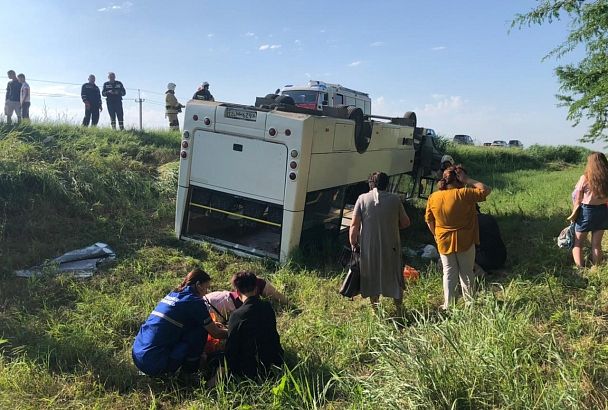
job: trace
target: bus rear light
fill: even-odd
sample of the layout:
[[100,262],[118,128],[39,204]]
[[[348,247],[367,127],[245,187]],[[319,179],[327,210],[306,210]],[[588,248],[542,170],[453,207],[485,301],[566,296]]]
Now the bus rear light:
[[270,128],[268,131],[269,135],[273,137],[275,136],[277,132],[275,128]]
[[298,157],[299,154],[297,150],[292,150],[290,153],[291,157],[294,158]]
[[291,180],[295,180],[296,178],[296,173],[293,172],[289,174],[290,181]]
[[198,115],[193,115],[193,119],[194,121],[198,121]]
[[182,148],[188,148],[189,145],[187,141],[182,141]]
[[291,130],[290,129],[286,129],[285,131],[285,135],[288,136],[292,135],[291,134]]
[[188,156],[187,152],[182,150],[180,154],[181,158],[185,159],[186,157],[187,159],[187,154]]
[[184,131],[183,134],[183,138],[185,139],[189,139],[190,135],[189,131]]
[[296,169],[297,167],[297,162],[295,161],[291,161],[290,164],[289,163],[291,169]]
[[211,120],[207,117],[205,117],[203,122],[204,122],[205,125],[209,126],[211,124]]

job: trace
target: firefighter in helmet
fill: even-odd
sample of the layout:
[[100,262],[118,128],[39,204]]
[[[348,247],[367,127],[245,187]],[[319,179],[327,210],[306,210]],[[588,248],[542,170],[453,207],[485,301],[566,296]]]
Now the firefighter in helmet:
[[194,95],[193,94],[193,99],[198,100],[211,101],[215,101],[213,96],[212,95],[209,90],[209,83],[205,81],[198,88]]
[[169,122],[170,129],[179,131],[179,127],[178,114],[184,106],[180,104],[175,96],[175,92],[176,84],[172,83],[167,84],[166,98],[165,96],[166,106],[166,117],[168,118]]

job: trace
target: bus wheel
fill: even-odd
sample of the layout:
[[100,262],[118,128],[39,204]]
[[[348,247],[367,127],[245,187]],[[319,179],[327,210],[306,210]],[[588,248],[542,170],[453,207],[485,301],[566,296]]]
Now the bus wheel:
[[404,114],[404,117],[406,120],[407,125],[414,127],[416,127],[417,123],[417,118],[415,112],[414,112],[409,111]]
[[365,152],[369,143],[364,143],[369,139],[364,137],[364,116],[363,111],[359,108],[351,106],[347,106],[347,111],[348,119],[349,119],[355,122],[355,145],[359,153]]

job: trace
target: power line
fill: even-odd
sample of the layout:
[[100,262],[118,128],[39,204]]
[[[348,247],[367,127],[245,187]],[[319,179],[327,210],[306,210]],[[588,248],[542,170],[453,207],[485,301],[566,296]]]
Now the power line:
[[[62,81],[50,80],[37,79],[27,78],[28,83],[29,82],[37,82],[53,84],[71,85],[76,86],[82,86],[82,83],[75,83]],[[142,91],[142,92],[154,94],[159,95],[164,95],[164,93],[159,92],[150,90],[142,89],[135,88],[125,87],[126,90],[133,91]]]

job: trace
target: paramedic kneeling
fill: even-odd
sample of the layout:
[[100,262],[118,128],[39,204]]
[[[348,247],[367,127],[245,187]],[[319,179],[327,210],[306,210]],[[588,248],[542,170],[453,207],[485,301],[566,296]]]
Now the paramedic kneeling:
[[137,368],[147,375],[156,376],[166,373],[176,372],[180,368],[186,372],[193,372],[198,370],[201,356],[207,337],[207,333],[218,339],[226,339],[227,331],[212,322],[202,297],[208,290],[211,279],[207,273],[197,267],[190,272],[176,289],[168,294],[162,299],[142,326],[136,337],[132,351],[132,357]]

